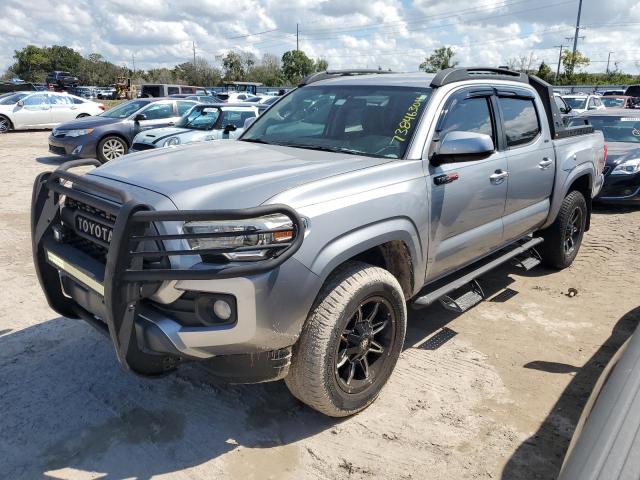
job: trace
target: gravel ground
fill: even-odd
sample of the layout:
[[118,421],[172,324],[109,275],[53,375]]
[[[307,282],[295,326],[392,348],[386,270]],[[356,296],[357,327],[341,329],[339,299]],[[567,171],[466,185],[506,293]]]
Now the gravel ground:
[[[413,479],[495,478],[514,479],[556,478],[569,438],[589,392],[607,360],[640,320],[637,292],[639,281],[640,210],[598,209],[575,264],[562,273],[538,268],[525,274],[509,266],[493,272],[481,282],[491,298],[460,316],[436,306],[411,312],[406,345],[395,372],[379,399],[365,412],[344,420],[327,419],[293,400],[282,382],[261,385],[235,386],[213,384],[199,364],[181,367],[177,374],[158,380],[140,379],[125,373],[118,365],[111,345],[84,322],[61,318],[47,307],[32,266],[29,232],[29,212],[32,181],[38,172],[54,168],[62,160],[47,155],[47,132],[0,134],[0,166],[6,181],[0,196],[4,207],[0,215],[0,478],[142,479],[151,478],[205,479],[360,478]],[[566,296],[569,288],[578,289],[575,297]]]

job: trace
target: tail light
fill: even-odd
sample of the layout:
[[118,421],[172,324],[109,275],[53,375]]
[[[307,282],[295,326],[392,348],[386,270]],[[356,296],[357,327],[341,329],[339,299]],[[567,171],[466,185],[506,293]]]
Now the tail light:
[[[102,111],[106,111],[107,109],[106,105],[100,104],[98,106]],[[606,155],[606,145],[605,147],[605,157]]]
[[608,151],[606,143],[604,144],[603,153],[601,167],[601,172],[604,171],[604,168],[606,164],[607,157]]

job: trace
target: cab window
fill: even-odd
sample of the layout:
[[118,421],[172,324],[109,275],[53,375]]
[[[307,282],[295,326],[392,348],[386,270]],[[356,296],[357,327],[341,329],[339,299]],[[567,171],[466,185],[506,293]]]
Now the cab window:
[[466,98],[460,96],[454,98],[447,108],[443,122],[440,127],[438,132],[441,139],[449,132],[454,131],[474,132],[491,136],[495,143],[491,112],[488,97]]
[[533,99],[515,98],[506,98],[500,97],[498,101],[501,111],[508,149],[525,145],[533,141],[540,133],[540,127]]

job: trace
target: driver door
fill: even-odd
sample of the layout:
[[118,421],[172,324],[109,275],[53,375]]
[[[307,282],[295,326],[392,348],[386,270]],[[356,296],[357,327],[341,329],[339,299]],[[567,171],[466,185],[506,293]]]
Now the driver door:
[[21,128],[44,128],[50,126],[52,122],[51,109],[47,93],[40,93],[27,96],[22,100],[23,106],[17,106],[14,115],[16,127]]
[[175,110],[175,106],[173,101],[161,101],[152,103],[139,113],[145,115],[146,119],[136,122],[136,126],[135,133],[145,130],[162,127],[171,126],[179,119]]
[[485,256],[501,245],[503,237],[503,219],[507,194],[507,162],[505,154],[501,150],[501,137],[499,133],[493,89],[485,87],[477,87],[456,92],[447,100],[439,118],[430,151],[430,159],[437,150],[440,142],[450,132],[475,132],[491,136],[495,147],[494,153],[482,159],[458,159],[440,164],[431,160],[428,165],[428,178],[431,201],[431,234],[429,252],[429,264],[426,281],[432,281]]

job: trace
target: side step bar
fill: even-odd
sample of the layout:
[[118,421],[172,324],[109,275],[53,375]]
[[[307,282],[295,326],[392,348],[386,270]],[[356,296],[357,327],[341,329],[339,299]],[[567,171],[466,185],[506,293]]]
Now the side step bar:
[[[543,242],[543,238],[539,237],[535,237],[513,248],[459,277],[443,285],[438,287],[434,290],[418,297],[412,303],[419,306],[427,306],[442,298],[445,305],[452,306],[454,311],[464,311],[474,305],[478,303],[478,295],[474,295],[472,301],[462,302],[461,308],[457,308],[450,302],[450,298],[443,298],[449,294],[463,287],[489,271],[516,257],[525,253]],[[462,309],[471,303],[471,305],[464,310]],[[478,289],[471,289],[477,291]],[[523,263],[522,261],[517,263]]]

